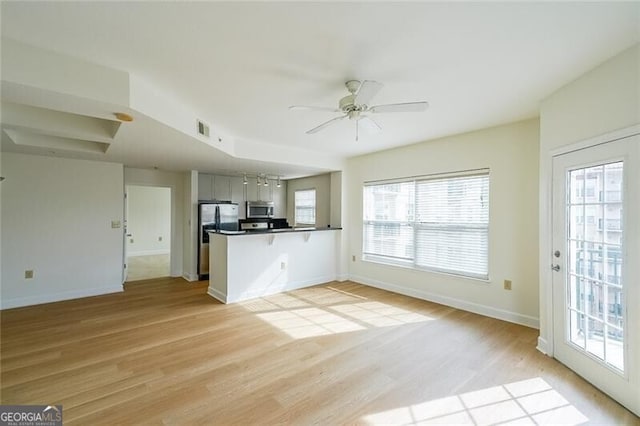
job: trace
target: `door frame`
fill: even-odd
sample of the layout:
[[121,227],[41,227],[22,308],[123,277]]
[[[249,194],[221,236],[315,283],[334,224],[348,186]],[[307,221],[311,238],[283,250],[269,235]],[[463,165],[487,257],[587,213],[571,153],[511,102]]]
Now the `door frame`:
[[539,242],[540,246],[539,257],[539,309],[540,313],[539,321],[540,325],[537,349],[548,356],[554,357],[553,302],[552,272],[551,267],[553,260],[553,241],[552,237],[553,227],[553,161],[555,157],[582,149],[589,148],[633,136],[640,135],[640,124],[632,126],[550,150],[545,156],[540,166],[540,195]]

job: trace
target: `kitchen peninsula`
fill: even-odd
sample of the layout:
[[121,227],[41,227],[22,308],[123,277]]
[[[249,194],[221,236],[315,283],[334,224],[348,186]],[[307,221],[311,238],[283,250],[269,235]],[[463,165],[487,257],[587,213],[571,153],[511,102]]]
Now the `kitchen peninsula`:
[[224,303],[231,303],[328,282],[337,279],[338,251],[341,228],[290,228],[289,229],[267,230],[259,232],[209,232],[210,252],[210,265],[208,294]]

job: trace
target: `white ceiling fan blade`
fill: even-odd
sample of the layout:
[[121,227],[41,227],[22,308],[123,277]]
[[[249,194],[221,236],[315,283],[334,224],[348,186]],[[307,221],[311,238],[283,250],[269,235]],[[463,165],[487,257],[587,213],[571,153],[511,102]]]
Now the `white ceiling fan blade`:
[[315,110],[320,111],[337,112],[341,112],[339,109],[331,107],[308,106],[305,105],[294,105],[289,107],[290,110]]
[[381,127],[377,124],[374,120],[367,116],[362,116],[358,121],[367,132],[371,134],[376,134],[382,131]]
[[401,103],[381,105],[375,106],[370,108],[369,111],[375,113],[403,112],[419,112],[424,111],[428,108],[429,104],[425,100],[420,102],[415,102]]
[[343,115],[345,116],[340,116],[323,123],[316,127],[306,132],[308,134],[313,134],[318,132],[322,130],[335,122],[339,121],[347,117],[347,115]]
[[373,98],[380,90],[384,85],[375,81],[366,80],[362,82],[355,95],[354,104],[359,105],[368,105]]

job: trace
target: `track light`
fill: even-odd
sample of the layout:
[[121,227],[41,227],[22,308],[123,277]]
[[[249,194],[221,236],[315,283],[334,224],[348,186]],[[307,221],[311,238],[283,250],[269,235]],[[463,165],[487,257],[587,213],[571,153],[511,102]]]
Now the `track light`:
[[258,175],[256,176],[257,186],[260,186],[261,185],[260,176]]
[[281,187],[280,176],[278,176],[277,179],[277,187],[279,188]]
[[245,185],[249,184],[248,183],[246,172],[243,176],[243,184]]
[[265,174],[264,181],[264,186],[268,186],[269,184],[268,180],[268,176],[266,175]]

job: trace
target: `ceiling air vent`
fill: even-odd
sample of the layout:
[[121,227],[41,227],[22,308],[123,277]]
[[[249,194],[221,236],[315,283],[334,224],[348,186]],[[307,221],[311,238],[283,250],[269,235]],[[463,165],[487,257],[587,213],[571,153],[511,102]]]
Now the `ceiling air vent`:
[[201,136],[208,138],[209,138],[210,134],[210,131],[209,127],[210,126],[198,119],[197,122],[197,133]]

